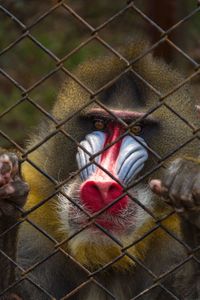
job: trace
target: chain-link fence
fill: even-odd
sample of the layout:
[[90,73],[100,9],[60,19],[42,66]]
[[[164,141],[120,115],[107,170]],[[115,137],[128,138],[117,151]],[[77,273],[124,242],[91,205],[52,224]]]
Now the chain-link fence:
[[[63,270],[72,273],[76,270],[75,275],[81,273],[79,281],[70,279],[68,290],[59,299],[106,299],[124,299],[118,289],[117,282],[114,291],[100,278],[107,278],[107,273],[111,272],[111,276],[116,277],[112,272],[113,266],[117,265],[120,274],[120,262],[125,258],[148,275],[151,279],[149,286],[131,295],[128,299],[154,299],[151,292],[158,288],[164,293],[165,297],[159,299],[185,299],[165,285],[165,280],[184,266],[190,261],[194,261],[199,266],[199,261],[197,254],[200,249],[200,245],[191,246],[176,232],[167,226],[167,220],[174,217],[175,213],[173,209],[167,209],[164,214],[156,215],[150,207],[131,195],[130,189],[135,187],[158,170],[165,169],[167,160],[192,143],[199,140],[198,127],[191,122],[171,105],[167,99],[193,80],[198,80],[199,70],[198,58],[194,52],[187,53],[184,49],[184,42],[176,43],[177,38],[172,36],[177,30],[183,35],[188,35],[183,41],[189,39],[190,31],[182,32],[189,26],[189,22],[195,18],[199,18],[200,8],[197,3],[190,3],[191,8],[178,16],[178,8],[173,6],[175,1],[168,1],[177,11],[177,16],[173,16],[165,30],[149,15],[153,5],[155,13],[156,2],[142,4],[135,1],[119,2],[111,5],[106,3],[99,15],[94,14],[100,24],[90,25],[86,11],[90,11],[92,4],[87,1],[84,5],[80,0],[76,3],[65,1],[55,1],[39,5],[33,8],[34,16],[22,9],[28,10],[27,4],[16,7],[12,2],[2,1],[0,9],[4,31],[1,35],[2,41],[2,48],[0,49],[2,89],[2,107],[0,115],[2,127],[0,132],[2,137],[1,146],[7,148],[15,148],[19,153],[22,165],[27,163],[32,171],[32,176],[38,177],[38,181],[48,183],[50,188],[47,196],[42,198],[43,191],[35,192],[37,200],[25,209],[18,208],[23,215],[15,224],[1,232],[0,238],[4,241],[5,237],[24,224],[30,228],[29,232],[33,232],[32,240],[37,235],[44,239],[46,244],[51,243],[51,247],[47,246],[42,256],[34,257],[32,265],[22,266],[15,257],[11,257],[2,247],[0,251],[1,255],[12,267],[12,272],[17,271],[17,277],[9,280],[7,285],[0,292],[0,296],[3,297],[25,282],[31,291],[37,290],[41,293],[40,299],[57,299],[42,281],[31,275],[40,268],[49,269],[54,283],[58,287],[57,266],[51,268],[55,257],[62,254]],[[176,143],[162,155],[148,145],[144,146],[155,162],[151,169],[136,179],[131,186],[123,186],[123,193],[111,202],[93,214],[91,214],[69,196],[68,192],[64,187],[80,174],[84,168],[93,163],[116,181],[117,179],[97,162],[95,158],[130,133],[130,128],[162,108],[168,111],[190,130],[190,135],[181,143]],[[73,121],[75,117],[92,104],[95,104],[117,122],[126,128],[125,132],[110,144],[92,156],[76,138],[77,134],[66,131],[65,125]],[[98,96],[129,72],[155,95],[157,100],[142,116],[138,116],[136,120],[127,124],[117,115],[99,100]],[[127,243],[122,242],[118,237],[98,221],[99,216],[109,210],[121,199],[127,196],[152,219],[152,225],[150,229],[145,227],[137,238],[127,238]],[[38,164],[33,154],[58,136],[60,136],[90,155],[90,163],[79,170],[73,169],[67,178],[62,173],[63,162],[60,162],[60,174],[53,175],[48,172],[47,161]],[[133,247],[139,245],[155,232],[160,230],[166,233],[168,237],[187,251],[188,255],[173,266],[169,265],[165,271],[157,275],[144,261],[141,254],[135,255],[129,250]],[[90,226],[95,226],[97,234],[104,235],[117,246],[118,251],[110,256],[110,260],[91,268],[86,266],[68,251],[67,246],[73,240],[77,240]],[[172,57],[177,57],[178,65],[181,73],[187,73],[181,81],[174,83],[172,88],[163,93],[149,81],[133,68],[138,62],[157,49],[162,49],[160,56],[168,60]],[[103,57],[105,52],[123,63],[123,67],[118,74],[114,76],[94,91],[74,70],[81,63],[90,58]],[[52,234],[54,223],[51,218],[51,213],[46,213],[49,204],[57,198],[61,199],[65,198],[87,217],[87,222],[82,224],[81,228],[66,235],[60,234],[56,235]],[[60,83],[66,77],[87,93],[87,103],[75,109],[63,118],[57,118],[55,114],[51,112],[49,102],[53,103],[59,88]],[[116,45],[122,41],[126,40],[126,30],[131,27],[129,34],[130,39],[132,30],[136,32],[157,34],[156,40],[136,58],[129,60],[125,57]],[[26,132],[38,122],[38,116],[46,120],[50,127],[49,132],[43,124],[42,137],[36,138],[37,132],[33,134],[33,142],[24,147],[24,136],[32,136]],[[94,293],[92,298],[87,298],[85,288],[92,286],[98,287],[100,298]],[[113,37],[112,23],[124,30],[117,37]],[[48,218],[49,228],[37,221],[37,216],[44,213],[43,219]],[[129,283],[123,269],[121,277],[124,286],[133,285],[141,282]],[[133,25],[129,22],[122,24],[127,13],[134,18]],[[76,32],[69,25],[71,21],[81,26],[81,30]],[[57,34],[64,46],[56,44]],[[68,42],[68,35],[74,37],[77,33],[77,38]],[[92,251],[98,251],[95,247],[91,252],[90,262],[94,261]],[[64,21],[66,17],[70,18],[65,29]],[[26,66],[22,66],[22,62],[25,55]],[[48,44],[49,37],[56,42]],[[165,13],[161,8],[160,12],[164,19]],[[87,49],[91,43],[96,43],[91,48]],[[49,28],[53,23],[53,34]],[[30,297],[22,294],[25,300]],[[34,245],[42,252],[39,245]],[[23,21],[17,16],[21,14]],[[25,20],[28,13],[29,21]],[[55,20],[50,19],[53,15]],[[59,153],[57,159],[59,164]],[[65,285],[64,281],[61,286]]]

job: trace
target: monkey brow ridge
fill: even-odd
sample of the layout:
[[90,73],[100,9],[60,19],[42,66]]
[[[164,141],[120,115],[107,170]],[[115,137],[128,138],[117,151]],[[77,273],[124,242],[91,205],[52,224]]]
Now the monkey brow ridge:
[[109,109],[109,111],[107,111],[101,108],[93,108],[84,114],[85,117],[91,117],[95,118],[96,117],[110,119],[114,119],[119,118],[125,121],[132,121],[143,118],[144,116],[144,121],[150,123],[158,123],[158,121],[154,116],[150,115],[146,116],[146,112],[133,111],[129,110],[130,111],[121,110],[117,110]]

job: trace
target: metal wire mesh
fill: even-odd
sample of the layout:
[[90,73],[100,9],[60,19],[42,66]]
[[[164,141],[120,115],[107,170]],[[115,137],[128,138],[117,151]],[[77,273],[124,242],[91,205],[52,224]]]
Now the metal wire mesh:
[[[161,107],[165,107],[183,121],[192,130],[190,138],[181,145],[177,145],[174,149],[162,157],[148,146],[148,149],[157,161],[156,166],[147,174],[141,176],[135,181],[133,186],[137,184],[149,175],[154,173],[157,169],[164,168],[166,160],[183,147],[195,140],[199,140],[198,129],[172,108],[169,103],[164,102],[166,98],[174,93],[198,75],[200,71],[198,63],[171,40],[168,36],[183,24],[189,20],[200,11],[200,6],[194,7],[191,12],[175,24],[166,30],[163,29],[137,6],[134,1],[129,1],[118,11],[98,26],[95,27],[90,24],[70,6],[64,1],[56,1],[58,2],[50,7],[28,26],[19,20],[12,12],[8,10],[4,4],[0,5],[0,12],[12,20],[13,26],[17,26],[20,32],[17,38],[12,40],[5,48],[1,49],[0,56],[1,59],[12,50],[24,39],[29,39],[40,51],[45,52],[53,64],[53,68],[30,86],[27,89],[5,70],[0,68],[1,75],[19,90],[20,96],[13,104],[8,106],[0,115],[0,119],[4,120],[11,112],[24,103],[31,105],[46,118],[52,122],[54,128],[51,132],[46,134],[45,138],[33,146],[26,148],[20,145],[11,137],[2,130],[0,132],[1,136],[13,147],[17,149],[21,155],[21,163],[26,161],[51,182],[54,186],[54,192],[48,197],[26,211],[21,209],[22,217],[19,221],[0,235],[1,240],[10,231],[14,230],[22,223],[26,222],[54,244],[54,251],[46,254],[44,258],[28,268],[24,269],[1,249],[0,252],[13,266],[19,270],[20,277],[5,289],[0,292],[0,296],[2,297],[16,286],[24,281],[28,282],[43,293],[50,299],[55,299],[44,287],[33,279],[30,274],[35,269],[47,262],[51,263],[50,259],[58,253],[62,253],[68,259],[72,261],[86,273],[86,280],[61,298],[64,299],[69,299],[86,286],[92,283],[96,285],[112,298],[116,299],[115,295],[99,282],[95,276],[110,268],[115,263],[125,256],[129,257],[133,261],[147,272],[154,281],[152,285],[135,296],[131,299],[140,299],[152,290],[158,287],[167,293],[170,299],[180,299],[161,282],[190,260],[200,263],[195,255],[200,248],[200,245],[193,249],[189,246],[181,239],[161,223],[175,213],[173,211],[161,218],[154,215],[150,209],[143,205],[129,193],[129,188],[124,187],[124,193],[113,202],[109,204],[95,214],[91,215],[88,212],[84,211],[88,218],[88,223],[79,230],[62,241],[58,241],[42,228],[31,220],[31,213],[36,211],[55,196],[61,194],[81,209],[75,202],[66,195],[62,188],[68,182],[79,174],[81,170],[78,170],[72,175],[61,182],[59,182],[34,163],[28,156],[59,133],[80,147],[82,147],[80,143],[64,129],[63,125],[70,121],[75,115],[79,114],[84,107],[69,116],[65,119],[59,120],[54,117],[49,111],[45,109],[39,104],[30,95],[32,91],[42,84],[57,72],[62,72],[87,91],[89,95],[87,106],[94,103],[108,112],[115,119],[126,126],[126,134],[131,126],[137,123],[140,119],[128,125],[115,115],[97,99],[98,95],[116,81],[127,72],[130,71],[150,89],[158,98],[157,103],[149,109],[141,119],[145,118]],[[181,56],[182,56],[193,66],[193,71],[181,82],[166,93],[162,93],[154,87],[131,68],[136,63],[164,42],[171,47]],[[137,58],[130,62],[124,57],[112,46],[107,41],[101,37],[101,31],[114,21],[120,19],[123,14],[127,11],[136,13],[142,19],[146,21],[148,25],[156,29],[160,34],[160,38]],[[124,62],[124,70],[117,76],[97,90],[93,91],[72,72],[64,65],[70,58],[92,41],[99,43],[120,60]],[[125,195],[127,195],[148,214],[154,219],[155,226],[137,239],[132,241],[128,246],[124,246],[118,239],[94,220]],[[68,12],[68,14],[90,32],[89,37],[80,43],[69,52],[60,58],[37,39],[31,31],[58,9]],[[174,267],[169,269],[164,273],[159,276],[155,274],[139,259],[130,254],[128,250],[158,229],[161,228],[169,235],[189,251],[187,258],[180,262]],[[121,248],[121,254],[102,267],[92,272],[79,263],[79,262],[63,249],[63,246],[90,226],[93,224]],[[91,157],[91,163],[97,164],[104,172],[109,173],[94,161],[95,157]]]

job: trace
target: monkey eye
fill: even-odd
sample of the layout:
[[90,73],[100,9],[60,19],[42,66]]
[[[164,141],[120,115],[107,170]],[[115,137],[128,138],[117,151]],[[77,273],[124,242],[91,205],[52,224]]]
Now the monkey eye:
[[137,124],[133,126],[130,128],[131,133],[135,134],[133,135],[137,135],[141,134],[141,133],[143,129],[143,125],[141,124]]
[[100,130],[101,130],[105,129],[106,125],[106,122],[104,120],[100,119],[95,119],[94,121],[94,125],[95,129]]

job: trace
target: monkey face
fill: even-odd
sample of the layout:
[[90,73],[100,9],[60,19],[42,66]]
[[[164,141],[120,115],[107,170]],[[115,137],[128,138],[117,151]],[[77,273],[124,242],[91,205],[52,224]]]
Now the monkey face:
[[[92,268],[109,262],[111,258],[120,255],[120,250],[103,230],[105,230],[123,241],[124,245],[131,242],[141,229],[144,221],[150,218],[147,214],[134,200],[135,199],[149,208],[151,204],[151,192],[147,185],[143,183],[132,188],[129,187],[143,168],[148,158],[147,144],[142,137],[128,134],[123,126],[119,123],[108,118],[101,130],[96,130],[86,135],[84,139],[80,142],[77,150],[76,159],[79,170],[79,177],[70,185],[64,187],[65,194],[69,196],[69,200],[65,196],[60,196],[61,209],[59,210],[63,227],[67,234],[73,236],[68,245],[72,254],[79,262]],[[125,257],[116,264],[116,267],[127,268],[134,262]],[[117,111],[125,117],[124,111]]]
[[[117,233],[127,233],[131,228],[135,228],[136,224],[137,206],[131,198],[126,193],[125,189],[136,177],[143,168],[148,156],[147,145],[142,137],[138,136],[126,135],[124,126],[113,120],[107,120],[105,128],[101,131],[97,130],[87,134],[84,140],[80,142],[76,157],[78,167],[80,171],[80,177],[78,181],[67,188],[67,192],[82,209],[91,215],[99,214],[95,219],[98,224],[111,231]],[[72,227],[82,227],[87,224],[87,216],[67,200],[67,209],[69,216],[68,221],[68,225]],[[131,196],[137,197],[138,192],[134,188]],[[93,224],[90,229],[94,230],[95,226]]]
[[[82,169],[81,174],[82,180],[84,181],[81,186],[80,197],[87,209],[93,213],[97,212],[114,201],[119,197],[121,198],[107,210],[108,213],[116,215],[127,206],[127,196],[123,196],[123,188],[122,184],[127,184],[139,173],[148,157],[147,151],[144,147],[145,143],[143,139],[139,137],[126,136],[122,138],[119,138],[123,130],[121,125],[114,122],[110,122],[106,131],[106,132],[95,131],[86,136],[85,140],[79,144],[83,147],[78,149],[77,160],[79,169]],[[103,151],[102,153],[94,158],[96,165],[90,162],[90,157],[101,151]],[[104,147],[107,149],[103,152]],[[87,150],[88,154],[84,151]]]

